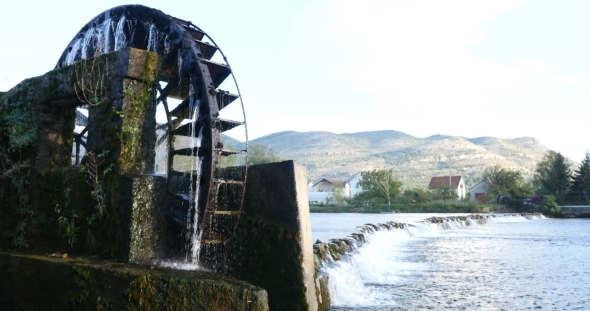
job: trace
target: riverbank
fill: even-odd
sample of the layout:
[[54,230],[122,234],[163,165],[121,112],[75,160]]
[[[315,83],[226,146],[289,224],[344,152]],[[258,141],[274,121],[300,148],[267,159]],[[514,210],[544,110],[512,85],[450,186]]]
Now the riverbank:
[[397,203],[390,206],[384,205],[361,206],[345,205],[338,206],[336,205],[310,205],[310,212],[313,213],[465,213],[514,212],[513,210],[507,209],[504,205],[492,204],[487,204],[472,202],[429,202],[431,203],[409,204]]

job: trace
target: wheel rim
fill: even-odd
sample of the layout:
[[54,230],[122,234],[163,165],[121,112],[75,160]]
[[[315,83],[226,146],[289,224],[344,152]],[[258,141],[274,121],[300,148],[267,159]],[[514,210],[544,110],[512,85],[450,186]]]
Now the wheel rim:
[[[187,209],[185,221],[188,225],[182,229],[182,235],[186,237],[186,244],[182,247],[188,261],[198,263],[199,255],[203,253],[210,257],[214,255],[208,253],[218,250],[215,245],[226,244],[235,233],[242,209],[247,173],[247,128],[242,99],[236,80],[224,54],[210,36],[190,22],[166,15],[161,11],[139,5],[127,5],[113,8],[98,15],[82,28],[65,50],[57,63],[56,68],[73,64],[77,61],[131,47],[157,53],[164,62],[159,71],[157,88],[159,93],[156,105],[162,105],[166,114],[165,139],[167,152],[166,175],[171,205],[172,213]],[[239,150],[232,150],[223,145],[221,133],[235,128],[243,128],[245,140],[244,147]],[[244,121],[237,121],[220,118],[220,112],[238,98]],[[196,165],[187,171],[176,170],[174,159],[179,157],[195,158]],[[231,75],[238,94],[234,94],[218,89],[220,84]],[[174,142],[176,137],[191,137],[192,146],[184,147],[177,146]],[[236,157],[240,159],[235,167],[222,167],[221,162],[225,157]],[[174,187],[175,180],[180,178],[189,184],[188,194],[182,187]],[[178,98],[182,103],[170,110],[168,98]],[[224,64],[210,61],[217,52],[223,57]],[[199,247],[202,243],[209,246],[204,250]],[[163,88],[159,82],[167,83]]]

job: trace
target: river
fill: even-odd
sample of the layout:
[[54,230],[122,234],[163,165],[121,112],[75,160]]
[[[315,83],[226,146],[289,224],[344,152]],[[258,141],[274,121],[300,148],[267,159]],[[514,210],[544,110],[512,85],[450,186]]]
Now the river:
[[356,227],[368,223],[381,223],[389,221],[411,223],[416,226],[406,230],[380,231],[369,235],[366,243],[350,255],[321,269],[330,278],[329,285],[332,300],[331,310],[536,310],[590,310],[590,219],[562,219],[540,218],[530,220],[520,216],[497,217],[485,224],[468,226],[456,225],[449,229],[419,221],[433,216],[446,217],[452,214],[315,214],[311,215],[313,238],[327,241],[331,238],[343,238],[356,231]]

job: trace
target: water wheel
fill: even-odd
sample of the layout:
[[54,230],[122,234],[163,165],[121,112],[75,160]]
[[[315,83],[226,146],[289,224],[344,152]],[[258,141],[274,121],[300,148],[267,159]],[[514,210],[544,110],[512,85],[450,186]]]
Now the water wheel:
[[[127,5],[113,8],[100,14],[83,27],[77,35],[69,44],[57,64],[56,68],[73,64],[80,60],[93,57],[131,47],[157,53],[163,62],[159,70],[155,104],[165,112],[165,121],[157,127],[161,134],[157,144],[164,144],[166,152],[165,168],[169,197],[168,209],[170,230],[173,242],[170,248],[185,254],[188,261],[195,263],[200,255],[213,256],[208,254],[229,241],[234,235],[242,208],[246,180],[247,134],[245,116],[238,86],[226,58],[212,39],[202,30],[190,22],[166,15],[161,11],[139,5]],[[222,132],[241,129],[246,141],[241,148],[229,148],[222,143]],[[235,102],[240,102],[242,121],[236,121],[219,117],[226,107]],[[232,75],[236,94],[219,89],[220,85]],[[218,53],[223,59],[222,63],[211,60]],[[177,100],[176,108],[171,106],[171,98]],[[77,135],[76,142],[82,141]]]

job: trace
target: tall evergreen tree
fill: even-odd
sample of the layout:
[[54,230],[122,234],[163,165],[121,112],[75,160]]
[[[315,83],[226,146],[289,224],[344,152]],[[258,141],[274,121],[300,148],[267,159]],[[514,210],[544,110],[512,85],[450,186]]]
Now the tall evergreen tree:
[[578,169],[574,172],[571,190],[574,191],[583,193],[586,197],[586,201],[588,201],[588,197],[590,194],[590,155],[587,150],[584,158],[581,163]]
[[567,163],[565,157],[558,152],[553,151],[549,151],[544,157],[542,161],[537,164],[536,173],[534,179],[534,183],[538,192],[555,196],[558,202],[563,202],[570,185],[572,172],[571,169]]

